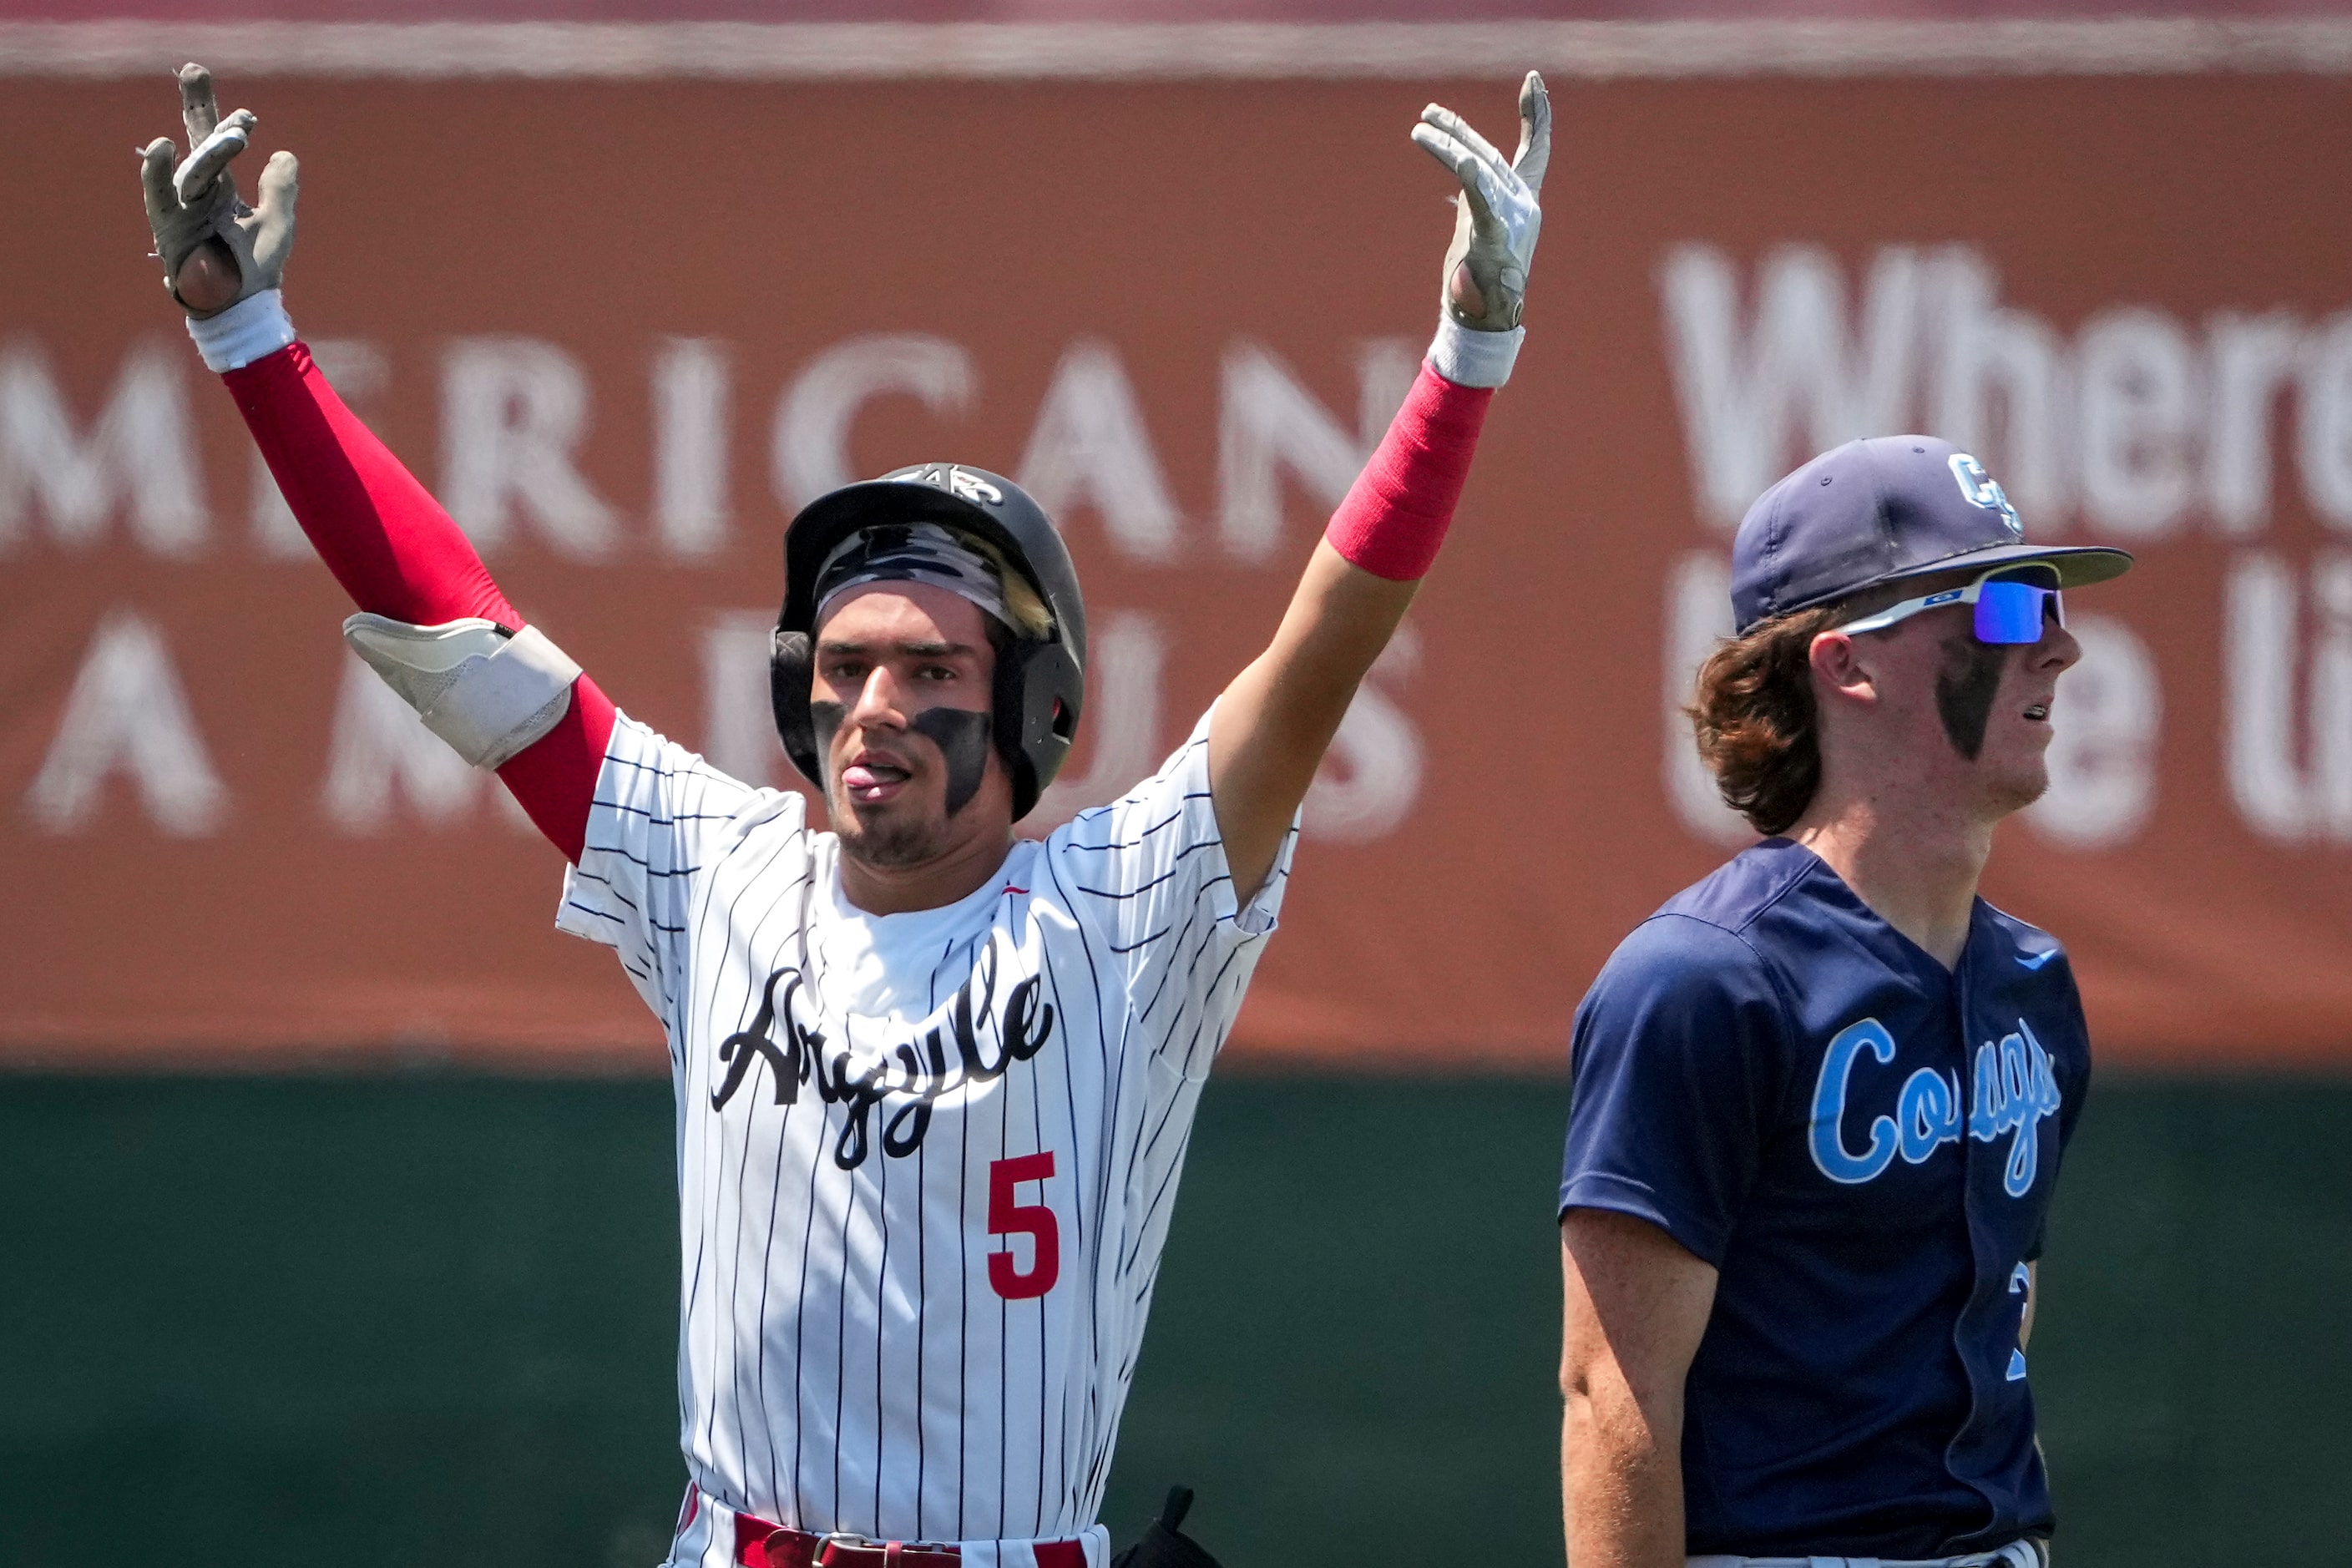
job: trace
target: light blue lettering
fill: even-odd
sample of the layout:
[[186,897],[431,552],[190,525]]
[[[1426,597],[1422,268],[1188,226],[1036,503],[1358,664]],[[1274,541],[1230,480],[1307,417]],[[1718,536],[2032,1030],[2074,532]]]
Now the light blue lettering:
[[1868,1183],[1885,1172],[1898,1154],[1906,1163],[1922,1164],[1944,1143],[1959,1143],[1965,1136],[1990,1145],[2007,1135],[2011,1141],[2003,1170],[2003,1187],[2012,1198],[2030,1193],[2038,1174],[2038,1123],[2059,1111],[2063,1102],[2051,1057],[2021,1018],[2018,1031],[1978,1048],[1967,1077],[1972,1095],[1963,1116],[1963,1076],[1923,1068],[1911,1074],[1899,1090],[1893,1116],[1880,1115],[1870,1121],[1868,1147],[1857,1153],[1843,1145],[1843,1131],[1853,1068],[1864,1049],[1883,1064],[1891,1064],[1898,1054],[1895,1040],[1875,1018],[1851,1025],[1832,1038],[1825,1050],[1812,1102],[1809,1142],[1817,1167],[1830,1179],[1848,1185]]
[[1826,1048],[1811,1108],[1811,1149],[1817,1166],[1831,1180],[1847,1184],[1868,1183],[1885,1171],[1896,1153],[1900,1139],[1894,1119],[1882,1115],[1871,1121],[1869,1148],[1858,1156],[1844,1149],[1841,1129],[1846,1103],[1848,1081],[1857,1055],[1867,1047],[1881,1064],[1892,1062],[1897,1051],[1895,1040],[1874,1017],[1849,1026],[1832,1039]]
[[[2032,1288],[2032,1275],[2028,1264],[2021,1263],[2014,1268],[2008,1289],[2012,1296],[2026,1297]],[[2006,1375],[2007,1381],[2021,1381],[2027,1377],[2027,1363],[2022,1347],[2013,1347]],[[2020,1336],[2023,1334],[2023,1318],[2028,1303],[2021,1300],[2020,1314]]]
[[1968,1124],[1969,1135],[1979,1142],[1990,1143],[1996,1141],[2004,1128],[2000,1118],[2006,1102],[2000,1088],[1996,1047],[1989,1045],[1980,1048],[1975,1058],[1973,1079],[1973,1095]]
[[1896,1120],[1901,1140],[1900,1152],[1906,1163],[1916,1164],[1925,1162],[1942,1142],[1958,1142],[1962,1135],[1959,1092],[1956,1078],[1949,1081],[1934,1069],[1920,1068],[1905,1084],[1898,1103]]
[[1974,1070],[1975,1100],[1969,1118],[1969,1134],[1979,1142],[1992,1143],[2007,1133],[2013,1142],[2004,1170],[2004,1190],[2014,1198],[2031,1192],[2038,1171],[2038,1121],[2058,1111],[2062,1103],[2050,1058],[2021,1018],[2019,1032],[1979,1047]]

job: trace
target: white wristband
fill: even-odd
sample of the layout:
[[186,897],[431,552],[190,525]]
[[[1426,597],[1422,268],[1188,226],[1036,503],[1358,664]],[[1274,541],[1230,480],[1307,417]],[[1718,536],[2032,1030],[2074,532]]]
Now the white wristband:
[[186,326],[208,369],[220,374],[245,366],[297,341],[295,331],[283,305],[281,291],[274,289],[259,291],[210,318],[188,318]]
[[1506,331],[1477,331],[1464,326],[1442,309],[1439,327],[1426,356],[1428,363],[1444,379],[1463,387],[1496,388],[1507,383],[1526,334],[1523,325]]

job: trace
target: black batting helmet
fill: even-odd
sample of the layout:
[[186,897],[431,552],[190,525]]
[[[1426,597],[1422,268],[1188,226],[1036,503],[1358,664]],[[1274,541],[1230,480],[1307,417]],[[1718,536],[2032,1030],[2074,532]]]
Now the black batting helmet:
[[865,527],[926,521],[966,531],[990,542],[1034,587],[1052,616],[1052,628],[1043,639],[1020,636],[997,661],[993,690],[994,740],[1012,776],[1014,820],[1025,816],[1068,755],[1083,703],[1087,631],[1081,587],[1066,548],[1042,507],[1010,479],[970,466],[926,462],[831,491],[805,506],[786,527],[783,544],[786,591],[772,645],[771,700],[783,749],[801,773],[823,790],[824,781],[810,712],[817,572],[837,544]]

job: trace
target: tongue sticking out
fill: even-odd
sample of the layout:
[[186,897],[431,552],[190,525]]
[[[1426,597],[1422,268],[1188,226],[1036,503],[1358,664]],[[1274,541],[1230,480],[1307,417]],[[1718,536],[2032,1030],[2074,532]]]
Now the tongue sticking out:
[[884,764],[856,764],[845,769],[843,775],[844,784],[852,790],[865,790],[902,782],[910,775],[904,770]]

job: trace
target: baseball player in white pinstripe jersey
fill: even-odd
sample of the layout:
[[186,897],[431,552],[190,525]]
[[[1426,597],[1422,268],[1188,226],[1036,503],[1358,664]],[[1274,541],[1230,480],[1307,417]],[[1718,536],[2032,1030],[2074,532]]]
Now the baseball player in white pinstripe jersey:
[[247,208],[227,174],[256,122],[216,114],[208,75],[181,73],[189,154],[161,140],[142,153],[148,208],[169,286],[209,367],[222,373],[299,521],[362,611],[345,625],[348,641],[469,762],[496,771],[569,860],[558,927],[612,947],[667,1034],[676,1089],[681,1247],[680,1421],[690,1486],[669,1562],[709,1568],[854,1568],[960,1559],[982,1568],[1108,1568],[1100,1504],[1199,1093],[1276,917],[1304,795],[1353,694],[1437,553],[1490,399],[1515,359],[1550,123],[1540,82],[1528,79],[1516,159],[1433,105],[1412,133],[1463,184],[1437,338],[1406,405],[1316,551],[1278,632],[1152,778],[1036,841],[1013,833],[1067,752],[1084,697],[1085,616],[1075,571],[1049,521],[1012,481],[965,465],[927,463],[821,498],[792,522],[772,678],[784,749],[823,792],[832,831],[816,830],[802,795],[736,782],[625,713],[504,599],[455,524],[334,396],[294,333],[279,287],[293,233],[296,165],[278,153]]

